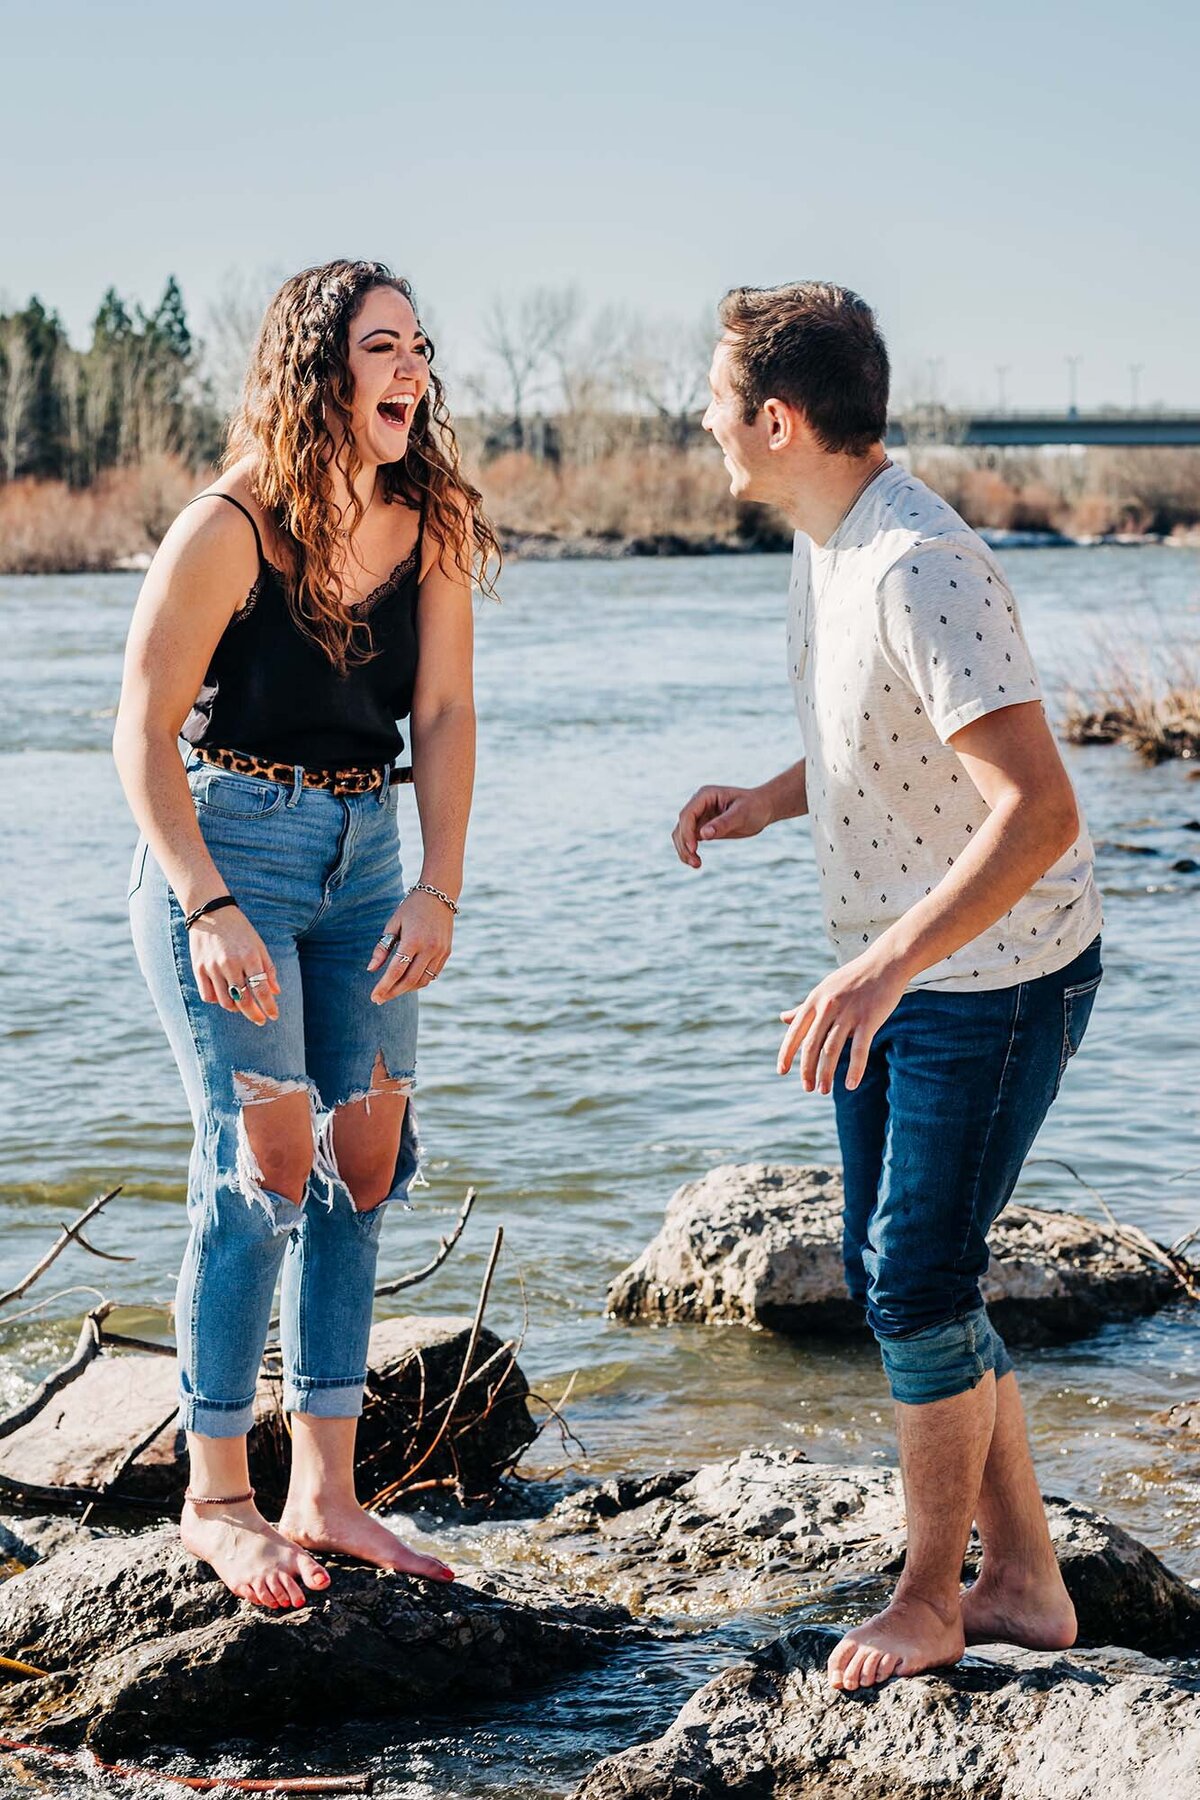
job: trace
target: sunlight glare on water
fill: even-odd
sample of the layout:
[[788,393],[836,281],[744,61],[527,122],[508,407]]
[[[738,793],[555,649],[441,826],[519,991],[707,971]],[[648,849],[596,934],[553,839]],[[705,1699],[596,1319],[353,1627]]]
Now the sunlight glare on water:
[[[796,1344],[734,1329],[628,1330],[601,1317],[606,1284],[655,1232],[672,1190],[720,1161],[836,1161],[831,1106],[773,1074],[779,1014],[830,968],[803,824],[709,851],[700,875],[677,863],[668,838],[680,803],[704,780],[754,783],[801,753],[783,666],[786,559],[748,558],[513,565],[503,579],[504,606],[479,613],[480,774],[454,962],[424,1003],[419,1098],[431,1185],[386,1223],[380,1278],[427,1261],[471,1181],[481,1198],[465,1242],[436,1280],[407,1297],[418,1312],[472,1311],[495,1223],[507,1237],[488,1322],[502,1332],[521,1328],[520,1265],[530,1317],[522,1361],[535,1388],[553,1398],[578,1374],[568,1413],[596,1473],[711,1460],[753,1442],[799,1443],[815,1458],[862,1462],[893,1455],[885,1391],[873,1350]],[[60,1261],[55,1286],[94,1281],[129,1304],[116,1328],[162,1333],[186,1232],[183,1198],[190,1130],[177,1075],[134,963],[125,914],[125,880],[135,835],[108,751],[134,576],[0,580],[10,679],[1,736],[0,826],[6,851],[6,954],[0,969],[3,1235],[0,1280],[6,1287],[36,1260],[70,1212],[110,1185],[125,1184],[93,1233],[104,1249],[138,1259],[117,1269],[73,1253]],[[1068,1161],[1126,1219],[1167,1241],[1200,1224],[1196,1022],[1200,992],[1200,875],[1172,865],[1200,857],[1200,786],[1185,763],[1147,769],[1121,748],[1066,751],[1098,845],[1107,973],[1088,1035],[1034,1153]],[[1193,1317],[1178,1311],[1022,1360],[1046,1488],[1099,1504],[1191,1578],[1200,1577],[1200,1463],[1146,1424],[1151,1411],[1200,1392],[1200,1347]],[[706,1641],[662,1651],[660,1686],[646,1679],[647,1657],[572,1681],[552,1699],[369,1744],[385,1793],[561,1794],[601,1752],[664,1726],[688,1692],[753,1629],[745,1621]],[[1195,646],[1200,610],[1200,555],[1149,548],[1010,552],[1006,561],[1054,706],[1070,682],[1087,680],[1104,641]],[[0,1406],[67,1354],[88,1298],[78,1293],[0,1329]],[[1063,1169],[1037,1162],[1023,1176],[1023,1199],[1086,1209],[1091,1202]],[[400,797],[407,868],[416,871],[412,791]],[[549,1432],[531,1462],[544,1471],[564,1461]]]

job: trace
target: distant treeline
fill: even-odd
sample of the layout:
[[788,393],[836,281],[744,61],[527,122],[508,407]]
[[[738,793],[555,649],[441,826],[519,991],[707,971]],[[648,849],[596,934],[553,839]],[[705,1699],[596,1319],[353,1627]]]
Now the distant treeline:
[[87,349],[73,348],[58,316],[35,297],[21,310],[0,314],[0,481],[11,482],[26,478],[64,482],[72,490],[91,486],[105,471],[135,466],[167,454],[194,465],[211,460],[219,448],[221,421],[204,378],[179,286],[172,276],[154,312],[127,304],[112,287],[104,296],[93,321]]
[[[588,310],[576,288],[540,288],[493,304],[481,315],[476,366],[458,366],[448,344],[438,360],[450,368],[450,400],[466,459],[498,524],[513,546],[540,553],[564,547],[599,553],[781,547],[789,541],[784,521],[765,509],[732,501],[721,459],[699,429],[713,329],[712,318],[656,319],[609,307]],[[194,332],[174,277],[151,313],[110,289],[99,304],[86,349],[72,346],[58,317],[38,299],[0,316],[0,572],[101,569],[151,552],[180,505],[209,478],[271,284],[235,277],[207,310],[202,332]],[[1200,451],[1175,449],[1009,452],[928,449],[911,453],[914,467],[974,525],[1085,535],[1194,534],[1200,524]]]

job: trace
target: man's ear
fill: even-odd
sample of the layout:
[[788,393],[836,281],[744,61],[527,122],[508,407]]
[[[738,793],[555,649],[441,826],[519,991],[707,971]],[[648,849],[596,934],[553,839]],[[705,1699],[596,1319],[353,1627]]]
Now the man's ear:
[[796,418],[794,410],[784,402],[769,398],[762,404],[768,425],[768,448],[772,451],[786,449],[794,440],[796,433]]

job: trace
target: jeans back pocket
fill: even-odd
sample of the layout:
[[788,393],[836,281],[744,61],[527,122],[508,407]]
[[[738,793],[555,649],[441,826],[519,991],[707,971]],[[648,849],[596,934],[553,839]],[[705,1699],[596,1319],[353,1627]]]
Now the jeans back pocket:
[[1065,988],[1063,992],[1064,1026],[1060,1075],[1069,1059],[1076,1054],[1083,1040],[1092,1011],[1097,991],[1103,974],[1099,973],[1085,982]]

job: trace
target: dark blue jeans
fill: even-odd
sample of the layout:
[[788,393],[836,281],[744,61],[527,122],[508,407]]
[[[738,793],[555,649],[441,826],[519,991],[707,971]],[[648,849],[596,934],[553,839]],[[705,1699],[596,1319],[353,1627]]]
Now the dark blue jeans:
[[989,1319],[978,1287],[990,1261],[986,1234],[1011,1195],[1025,1159],[1059,1087],[1067,1062],[1082,1042],[1102,973],[1099,937],[1060,971],[999,990],[956,992],[920,989],[907,993],[874,1039],[863,1081],[852,1093],[844,1086],[850,1046],[841,1058],[833,1090],[845,1177],[844,1256],[849,1293],[865,1308],[895,1400],[908,1404],[927,1403],[968,1391],[992,1368],[998,1378],[1013,1366]]

